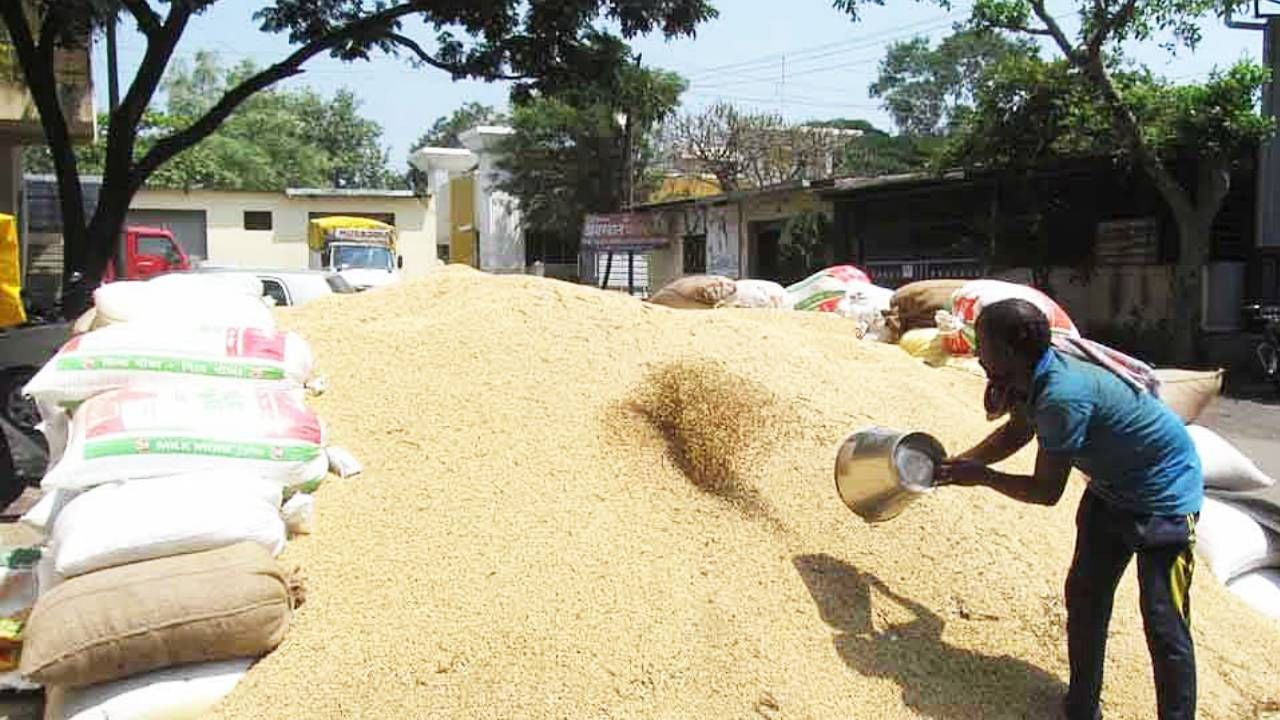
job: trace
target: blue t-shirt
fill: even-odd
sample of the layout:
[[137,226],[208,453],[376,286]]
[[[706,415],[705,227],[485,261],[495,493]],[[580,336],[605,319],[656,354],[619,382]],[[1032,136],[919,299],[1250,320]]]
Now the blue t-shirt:
[[1028,412],[1043,452],[1070,454],[1074,466],[1090,477],[1090,489],[1107,501],[1137,514],[1180,515],[1200,512],[1203,495],[1203,477],[1198,455],[1181,419],[1153,394],[1138,391],[1103,367],[1047,350],[1035,369]]

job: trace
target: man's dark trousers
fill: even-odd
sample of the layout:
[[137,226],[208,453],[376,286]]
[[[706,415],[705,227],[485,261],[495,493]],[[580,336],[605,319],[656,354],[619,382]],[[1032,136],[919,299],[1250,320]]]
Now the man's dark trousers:
[[1195,717],[1196,679],[1193,643],[1190,632],[1190,587],[1194,563],[1193,555],[1195,516],[1139,515],[1116,507],[1087,489],[1077,513],[1077,538],[1073,562],[1066,583],[1067,630],[1071,681],[1065,704],[1068,720],[1095,720],[1101,717],[1099,702],[1102,683],[1106,641],[1116,587],[1133,555],[1137,554],[1141,608],[1146,636],[1153,663],[1159,720],[1191,720]]

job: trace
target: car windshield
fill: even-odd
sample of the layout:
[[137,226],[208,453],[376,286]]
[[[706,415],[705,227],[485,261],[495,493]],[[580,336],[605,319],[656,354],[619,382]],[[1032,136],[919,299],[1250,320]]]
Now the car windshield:
[[357,269],[367,269],[390,270],[394,267],[394,258],[388,248],[379,246],[368,246],[340,245],[333,248],[333,267],[338,270]]

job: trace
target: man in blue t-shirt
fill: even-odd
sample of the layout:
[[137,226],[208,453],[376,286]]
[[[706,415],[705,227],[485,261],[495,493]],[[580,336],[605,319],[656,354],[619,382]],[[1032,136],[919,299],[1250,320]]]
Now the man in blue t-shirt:
[[[1194,529],[1203,497],[1203,479],[1198,456],[1181,420],[1157,398],[1130,385],[1105,368],[1060,354],[1050,347],[1050,328],[1042,312],[1026,301],[1009,300],[986,306],[976,325],[979,359],[992,384],[1010,398],[1011,420],[977,446],[944,462],[937,471],[939,483],[989,487],[1020,501],[1052,506],[1060,499],[1073,465],[1090,478],[1078,511],[1076,548],[1065,586],[1070,683],[1063,709],[1070,720],[1095,720],[1101,717],[1099,702],[1108,629],[1116,586],[1134,554],[1137,558],[1142,617],[1154,668],[1159,720],[1189,720],[1195,716],[1196,682],[1194,651],[1189,628]],[[1033,476],[1006,474],[990,468],[1028,444],[1034,435],[1040,443]]]

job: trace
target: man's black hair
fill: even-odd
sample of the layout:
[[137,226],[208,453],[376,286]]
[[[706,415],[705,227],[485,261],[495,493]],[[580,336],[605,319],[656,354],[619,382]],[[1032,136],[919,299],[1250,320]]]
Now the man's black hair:
[[1049,322],[1044,313],[1032,303],[1021,299],[1009,299],[994,303],[983,308],[977,320],[976,329],[979,337],[992,339],[1005,345],[1021,358],[1037,361],[1049,347],[1051,338]]

